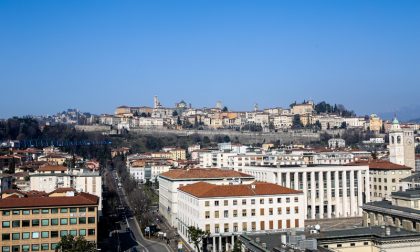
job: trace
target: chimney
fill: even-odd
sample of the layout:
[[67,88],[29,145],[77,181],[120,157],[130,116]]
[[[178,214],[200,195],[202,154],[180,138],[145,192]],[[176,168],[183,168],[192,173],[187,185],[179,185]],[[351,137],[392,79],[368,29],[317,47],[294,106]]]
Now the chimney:
[[391,231],[389,227],[386,227],[385,232],[386,236],[390,236],[391,235]]

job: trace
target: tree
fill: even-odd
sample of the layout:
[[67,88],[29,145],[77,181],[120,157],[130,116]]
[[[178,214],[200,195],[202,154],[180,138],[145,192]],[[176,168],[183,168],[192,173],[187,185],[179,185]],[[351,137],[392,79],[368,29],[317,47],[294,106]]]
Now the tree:
[[204,231],[199,228],[193,227],[195,226],[191,226],[189,227],[188,228],[188,235],[190,240],[194,245],[196,248],[197,252],[200,252],[200,244],[204,238],[205,238],[211,234],[207,231]]
[[57,250],[65,252],[92,252],[96,251],[96,245],[94,242],[90,242],[85,239],[85,238],[81,236],[75,237],[71,235],[67,235],[69,236],[63,236],[57,246],[56,248],[56,252]]
[[347,127],[347,123],[346,122],[342,122],[340,128],[342,129],[346,129]]
[[222,112],[228,112],[228,109],[225,105],[222,110]]
[[293,129],[298,129],[303,128],[303,125],[301,121],[300,116],[299,114],[295,114],[293,117],[292,126]]
[[243,251],[241,249],[241,241],[238,239],[236,239],[234,245],[232,252],[239,252]]
[[322,125],[318,119],[315,123],[315,125],[318,129],[322,129]]
[[172,116],[175,116],[173,117],[178,116],[178,113],[175,109],[172,113]]

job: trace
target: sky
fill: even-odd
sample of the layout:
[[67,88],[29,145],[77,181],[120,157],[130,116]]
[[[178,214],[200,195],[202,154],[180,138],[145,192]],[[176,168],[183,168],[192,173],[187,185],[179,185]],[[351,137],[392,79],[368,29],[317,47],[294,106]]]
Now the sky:
[[286,106],[295,101],[311,100],[342,104],[362,115],[374,113],[395,111],[402,107],[420,107],[420,1],[355,1],[269,1],[202,0],[186,1],[143,1],[73,0],[51,1],[1,0],[0,8],[0,118],[33,114],[51,114],[71,108],[94,113],[112,113],[118,105],[153,105],[153,96],[157,95],[164,106],[170,107],[182,99],[196,107],[212,107],[219,100],[231,110],[251,110],[256,102],[260,108]]

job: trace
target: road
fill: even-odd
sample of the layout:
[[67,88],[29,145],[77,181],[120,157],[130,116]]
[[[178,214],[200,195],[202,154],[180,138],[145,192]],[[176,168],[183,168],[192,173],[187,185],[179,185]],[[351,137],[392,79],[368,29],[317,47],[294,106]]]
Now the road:
[[[137,246],[131,248],[132,251],[145,252],[172,252],[172,250],[164,243],[149,240],[144,237],[141,231],[140,225],[135,217],[126,218],[126,223],[123,227],[126,225],[129,230],[131,231],[130,234],[137,242]],[[123,188],[118,188],[118,195],[123,206],[128,206],[131,210],[132,208],[127,198]],[[115,182],[116,181],[116,177],[115,173],[112,173]]]

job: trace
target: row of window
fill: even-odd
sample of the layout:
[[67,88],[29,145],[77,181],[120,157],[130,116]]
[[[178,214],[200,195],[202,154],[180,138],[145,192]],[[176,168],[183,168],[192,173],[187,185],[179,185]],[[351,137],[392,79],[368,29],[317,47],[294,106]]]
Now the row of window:
[[58,243],[50,243],[52,244],[46,243],[42,243],[42,244],[22,245],[23,246],[18,245],[14,246],[2,246],[2,252],[16,252],[23,251],[21,252],[38,251],[50,251],[53,250],[54,252],[57,247]]
[[[218,200],[216,200],[213,202],[213,206],[218,206],[222,203]],[[228,206],[229,204],[229,200],[223,200],[223,206]],[[273,204],[274,203],[274,199],[272,198],[268,198],[268,202],[269,204]],[[290,203],[292,198],[288,197],[284,199],[286,203]],[[241,202],[242,205],[247,205],[247,199],[242,199]],[[233,200],[232,203],[233,206],[238,205],[238,200]],[[251,199],[250,202],[251,205],[253,205],[257,202],[256,201],[255,199]],[[205,205],[206,207],[210,206],[210,201],[205,201]],[[299,198],[297,197],[295,197],[293,198],[294,202],[299,202]],[[265,200],[266,199],[261,199],[259,200],[260,204],[264,204]],[[277,203],[282,203],[282,198],[277,198]]]
[[[382,182],[382,179],[380,178],[375,178],[373,179],[375,183],[376,182],[379,181],[377,182]],[[387,178],[385,178],[384,177],[383,182],[387,183]],[[391,179],[392,183],[396,183],[396,179],[392,179],[392,181]],[[370,178],[370,182],[372,180],[371,176]]]
[[50,208],[52,209],[46,208],[42,209],[22,210],[3,210],[2,213],[3,216],[18,215],[22,215],[39,214],[56,214],[60,212],[61,213],[66,213],[71,212],[69,213],[74,213],[81,212],[79,213],[86,212],[87,209],[89,213],[90,212],[94,212],[95,211],[95,207],[91,207],[85,208],[87,207],[84,207],[80,208]]
[[2,221],[2,228],[8,228],[12,227],[13,228],[28,227],[33,226],[31,227],[44,226],[51,226],[49,225],[55,226],[60,224],[61,225],[69,225],[84,224],[89,223],[87,224],[92,224],[96,223],[95,218],[96,217],[80,217],[78,218],[63,218],[57,219],[59,218],[49,219],[42,219],[24,220]]
[[[292,213],[298,214],[299,212],[299,207],[294,207],[294,212],[290,207],[286,207],[285,209],[285,213],[288,214],[294,214]],[[229,210],[224,210],[223,213],[223,217],[225,218],[229,218]],[[240,211],[242,217],[247,217],[247,209],[242,209],[241,213]],[[265,209],[264,208],[260,208],[259,215],[264,217],[265,213]],[[213,217],[215,218],[219,218],[220,217],[219,213],[221,213],[218,211],[214,211]],[[250,212],[250,216],[256,216],[256,209],[251,209]],[[232,213],[232,217],[238,217],[238,210],[233,210]],[[277,215],[281,215],[283,212],[281,207],[277,207]],[[268,215],[273,215],[274,213],[274,209],[269,207],[268,211]],[[210,211],[205,211],[205,218],[208,219],[210,218]]]
[[[222,225],[216,224],[214,226],[214,233],[220,233],[220,230],[222,226],[223,228],[223,232],[227,233],[232,231],[234,232],[238,232],[239,230],[239,224],[237,223],[233,223],[233,230],[229,230],[229,225],[230,224],[226,223]],[[274,221],[260,221],[260,225],[259,230],[274,230]],[[248,223],[243,221],[242,226],[242,230],[243,232],[250,231],[256,231],[257,229],[257,223],[255,222],[251,222],[251,226],[250,230],[248,227]],[[292,228],[291,220],[287,218],[285,225],[286,226],[283,226],[283,222],[282,220],[278,220],[276,229],[291,228]],[[295,219],[294,222],[294,228],[299,228],[299,219]],[[209,232],[211,232],[210,228],[210,224],[206,224],[205,226],[205,230]]]
[[95,229],[79,229],[79,232],[76,230],[69,230],[51,231],[33,232],[11,233],[2,233],[1,237],[2,241],[17,240],[37,239],[42,238],[56,238],[65,236],[70,235],[75,236],[79,233],[79,236],[86,236],[86,234],[90,236],[95,235]]

